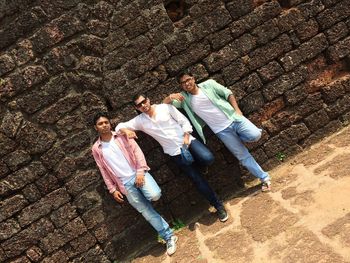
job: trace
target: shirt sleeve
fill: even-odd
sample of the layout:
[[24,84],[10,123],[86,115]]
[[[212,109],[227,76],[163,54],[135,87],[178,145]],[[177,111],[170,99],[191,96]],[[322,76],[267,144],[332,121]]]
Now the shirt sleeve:
[[95,161],[98,167],[109,192],[112,193],[118,189],[116,185],[111,179],[107,173],[102,165],[102,164],[98,155],[94,150],[92,150],[92,154]]
[[224,100],[228,100],[228,98],[231,94],[232,96],[232,91],[224,86],[215,81],[215,80],[212,79],[208,81],[211,86],[215,91],[218,95],[224,98],[226,99]]
[[134,139],[130,139],[126,138],[134,154],[136,161],[136,166],[137,172],[148,170],[150,169],[147,164],[145,157],[141,149],[137,143]]
[[117,133],[123,128],[134,130],[142,130],[141,120],[140,122],[139,117],[140,116],[137,116],[132,119],[126,122],[122,122],[117,125],[115,129],[115,130]]
[[188,119],[179,111],[173,106],[172,105],[168,105],[170,115],[176,120],[181,127],[184,133],[186,132],[191,133],[193,130],[191,125]]

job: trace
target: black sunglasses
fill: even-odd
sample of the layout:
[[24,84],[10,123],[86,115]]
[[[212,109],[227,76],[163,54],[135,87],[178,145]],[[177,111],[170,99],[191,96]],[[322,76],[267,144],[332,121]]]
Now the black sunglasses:
[[148,98],[144,98],[143,100],[136,104],[135,105],[136,108],[140,108],[141,106],[147,102]]

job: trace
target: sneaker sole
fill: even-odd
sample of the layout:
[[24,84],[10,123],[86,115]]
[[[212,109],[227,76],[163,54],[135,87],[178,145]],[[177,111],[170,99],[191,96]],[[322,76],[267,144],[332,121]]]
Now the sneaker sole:
[[221,219],[218,219],[222,222],[223,222],[227,221],[229,217],[227,213],[227,216],[225,218]]

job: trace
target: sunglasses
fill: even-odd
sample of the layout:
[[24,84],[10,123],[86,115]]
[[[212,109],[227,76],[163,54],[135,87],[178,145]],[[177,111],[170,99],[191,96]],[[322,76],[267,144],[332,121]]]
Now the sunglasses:
[[193,78],[194,77],[190,77],[182,81],[180,81],[180,85],[184,85],[190,82]]
[[136,104],[135,105],[136,108],[140,108],[143,104],[147,104],[146,103],[148,99],[149,98],[144,98],[143,100]]

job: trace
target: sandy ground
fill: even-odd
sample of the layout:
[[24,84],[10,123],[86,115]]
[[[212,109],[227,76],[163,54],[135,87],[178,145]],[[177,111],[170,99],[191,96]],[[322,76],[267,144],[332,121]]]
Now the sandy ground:
[[165,248],[164,244],[158,244],[132,261],[136,263],[147,262],[187,262],[237,262],[281,262],[285,263],[308,262],[350,262],[350,125],[348,127],[315,145],[309,149],[289,160],[270,172],[273,179],[273,190],[268,193],[262,193],[257,186],[251,187],[228,200],[225,204],[230,216],[229,220],[224,223],[219,222],[214,213],[209,209],[195,222],[177,232],[179,237],[177,253],[170,257],[165,254]]

